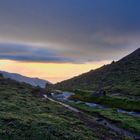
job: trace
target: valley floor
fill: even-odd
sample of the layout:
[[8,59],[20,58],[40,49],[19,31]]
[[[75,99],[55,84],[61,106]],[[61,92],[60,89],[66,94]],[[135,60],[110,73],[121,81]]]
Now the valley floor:
[[98,125],[94,119],[80,113],[76,113],[57,103],[52,102],[47,99],[43,98],[37,93],[35,91],[31,86],[27,85],[22,85],[13,81],[7,81],[2,80],[0,83],[0,140],[111,140],[109,139],[115,140],[119,140],[124,139],[120,135],[109,129],[107,129],[101,125]]
[[[118,111],[114,108],[104,108],[104,107],[100,105],[96,106],[98,104],[93,104],[93,106],[89,106],[89,104],[91,105],[92,103],[88,103],[79,101],[75,101],[68,97],[71,95],[73,96],[74,94],[70,92],[63,92],[61,93],[53,94],[52,97],[59,101],[61,101],[59,103],[65,106],[71,110],[77,113],[80,119],[86,123],[88,122],[88,126],[90,127],[95,125],[96,124],[101,125],[114,131],[123,136],[123,135],[126,136],[130,137],[133,139],[140,139],[140,118],[139,114],[133,114],[136,112],[131,112],[127,114],[127,111],[117,112]],[[67,104],[71,105],[69,107]],[[64,103],[62,103],[61,102],[65,102]],[[83,117],[84,119],[81,118]],[[63,104],[66,103],[66,105],[65,104]]]
[[27,84],[21,84],[15,81],[9,79],[5,79],[1,77],[0,80],[0,140],[126,140],[130,139],[115,131],[106,126],[106,122],[103,124],[99,124],[97,117],[92,116],[91,114],[85,111],[84,112],[74,107],[69,106],[49,98],[45,95],[45,91],[42,91]]

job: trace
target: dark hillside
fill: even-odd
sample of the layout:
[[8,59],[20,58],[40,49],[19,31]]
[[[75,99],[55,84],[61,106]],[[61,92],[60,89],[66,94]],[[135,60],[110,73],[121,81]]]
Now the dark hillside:
[[85,73],[81,75],[68,80],[58,83],[53,87],[60,89],[68,89],[72,90],[77,89],[83,89],[96,90],[103,89],[107,91],[109,93],[118,93],[136,95],[140,95],[140,48],[138,49],[129,55],[123,58],[119,61],[115,62],[113,61],[111,64],[107,65],[95,70],[91,70],[90,72]]

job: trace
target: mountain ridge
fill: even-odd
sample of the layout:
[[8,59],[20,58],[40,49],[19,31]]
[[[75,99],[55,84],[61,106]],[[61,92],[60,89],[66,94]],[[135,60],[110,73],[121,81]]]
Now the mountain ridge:
[[[61,89],[73,89],[71,90],[80,89],[85,89],[96,90],[103,89],[108,91],[109,92],[122,92],[126,94],[132,94],[129,92],[132,92],[135,94],[140,94],[140,52],[140,48],[139,48],[135,50],[135,51],[116,62],[113,61],[111,64],[105,65],[97,69],[93,70],[91,70],[88,72],[72,78],[61,82],[54,85],[54,88]],[[132,91],[131,88],[133,89]],[[133,92],[134,89],[135,91]]]
[[0,71],[0,72],[5,78],[9,78],[15,80],[19,82],[24,82],[28,84],[31,84],[33,86],[40,86],[41,88],[45,88],[48,83],[48,85],[51,84],[50,82],[39,78],[33,78],[21,75],[22,74],[15,73],[11,73],[4,71]]

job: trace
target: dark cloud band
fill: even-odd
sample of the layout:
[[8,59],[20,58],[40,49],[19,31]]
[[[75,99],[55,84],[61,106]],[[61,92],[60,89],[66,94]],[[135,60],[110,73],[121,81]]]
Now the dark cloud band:
[[[59,1],[57,0],[50,1],[44,0],[15,0],[9,1],[9,0],[0,1],[0,41],[6,44],[1,43],[0,48],[0,59],[10,59],[24,61],[58,62],[84,63],[84,62],[101,60],[108,59],[116,59],[124,55],[123,53],[126,53],[133,50],[138,47],[140,43],[139,39],[140,35],[140,15],[139,17],[140,9],[140,0],[129,0],[125,1],[121,0],[105,0],[107,1],[99,0],[72,0],[68,1],[64,0]],[[27,43],[32,43],[36,44],[40,43],[44,44],[44,48],[37,45],[27,45]],[[10,41],[19,42],[13,45]],[[52,44],[49,46],[46,44]],[[23,42],[20,44],[18,43]]]

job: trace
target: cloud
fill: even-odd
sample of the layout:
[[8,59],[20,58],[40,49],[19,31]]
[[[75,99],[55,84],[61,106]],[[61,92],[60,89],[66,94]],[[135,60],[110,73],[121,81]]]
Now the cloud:
[[[92,61],[113,59],[117,59],[121,57],[130,52],[138,47],[140,43],[139,39],[140,35],[140,15],[139,17],[140,9],[139,7],[140,3],[138,0],[129,0],[125,1],[119,0],[108,0],[104,1],[100,0],[72,0],[68,1],[64,0],[59,1],[57,0],[50,1],[42,0],[16,0],[8,1],[10,0],[0,1],[0,41],[1,43],[0,48],[1,52],[0,58],[4,58],[17,60],[22,61],[32,61],[55,62],[85,63],[86,62]],[[8,45],[5,45],[5,51],[3,46],[3,42]]]
[[28,46],[24,44],[0,44],[0,59],[7,59],[20,61],[39,62],[49,62],[62,63],[75,61],[71,59],[66,57],[60,56],[56,53],[54,51],[43,48],[41,48],[36,46],[32,47],[34,46]]

